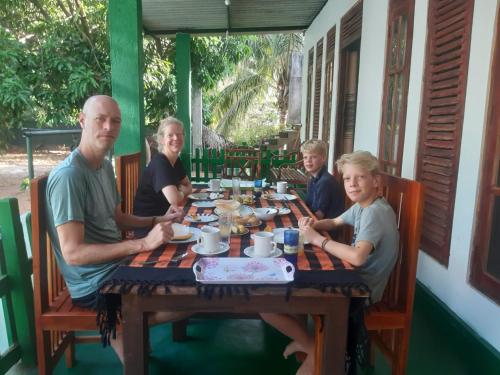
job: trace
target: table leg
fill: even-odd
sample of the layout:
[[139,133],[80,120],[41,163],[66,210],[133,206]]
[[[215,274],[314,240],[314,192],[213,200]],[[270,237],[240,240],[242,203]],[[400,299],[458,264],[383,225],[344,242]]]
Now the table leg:
[[140,301],[141,297],[135,294],[130,293],[122,296],[122,321],[123,333],[124,355],[124,375],[139,375],[148,373],[147,353],[146,348],[148,340],[148,332],[147,317],[141,308]]
[[321,361],[320,374],[325,375],[344,374],[345,360],[345,354],[347,337],[348,323],[349,298],[338,298],[325,315],[323,319],[323,333],[322,348],[319,348],[322,360]]

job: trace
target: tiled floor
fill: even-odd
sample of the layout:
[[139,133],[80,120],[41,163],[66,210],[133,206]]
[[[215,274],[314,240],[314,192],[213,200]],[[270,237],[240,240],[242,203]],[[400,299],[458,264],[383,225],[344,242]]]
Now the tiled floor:
[[[218,320],[194,320],[190,322],[188,330],[189,340],[182,343],[171,343],[170,325],[163,325],[152,328],[151,333],[152,352],[150,358],[150,374],[242,375],[267,374],[278,375],[293,374],[298,366],[294,359],[285,360],[281,354],[288,340],[259,320]],[[475,356],[465,352],[458,338],[442,327],[426,309],[419,308],[418,300],[415,310],[407,374],[415,375],[450,374],[456,375],[469,374],[489,375],[489,371],[483,369]],[[122,373],[122,367],[111,348],[103,349],[97,344],[77,345],[77,359],[75,368],[66,369],[64,361],[60,362],[54,374],[97,374],[110,375]],[[378,354],[375,368],[362,370],[361,374],[389,374],[390,370],[383,358]],[[9,373],[36,374],[36,370],[23,370],[16,368]]]

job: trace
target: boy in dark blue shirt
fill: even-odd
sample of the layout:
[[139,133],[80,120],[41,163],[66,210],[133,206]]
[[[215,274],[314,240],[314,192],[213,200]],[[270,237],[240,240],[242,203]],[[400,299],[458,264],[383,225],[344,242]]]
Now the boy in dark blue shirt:
[[[311,177],[308,183],[306,199],[305,200],[307,205],[318,219],[330,218],[334,218],[340,215],[344,210],[344,195],[341,186],[337,181],[327,170],[326,162],[327,156],[327,145],[324,141],[312,139],[307,141],[302,145],[301,150],[303,157],[304,167]],[[330,235],[335,236],[334,230]]]

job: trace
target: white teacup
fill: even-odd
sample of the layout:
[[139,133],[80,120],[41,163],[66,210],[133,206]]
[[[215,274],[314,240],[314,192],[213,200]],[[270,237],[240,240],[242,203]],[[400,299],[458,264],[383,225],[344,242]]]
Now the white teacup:
[[261,231],[252,235],[254,242],[254,255],[257,257],[269,257],[271,253],[275,251],[277,245],[273,240],[274,234],[269,232]]
[[208,186],[210,191],[219,191],[220,189],[221,180],[219,179],[211,179],[213,180],[209,180]]
[[281,181],[277,182],[277,193],[281,194],[285,194],[287,191],[287,182],[285,181]]
[[210,253],[215,252],[219,249],[220,237],[220,231],[218,228],[210,226],[203,226],[201,229],[201,236],[198,240],[198,244],[202,244],[201,245],[205,251],[205,252]]

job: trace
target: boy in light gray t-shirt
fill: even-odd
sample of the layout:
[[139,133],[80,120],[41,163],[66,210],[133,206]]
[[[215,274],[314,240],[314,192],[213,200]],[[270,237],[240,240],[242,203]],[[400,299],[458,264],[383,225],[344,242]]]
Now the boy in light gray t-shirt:
[[355,204],[340,216],[341,220],[345,223],[354,227],[354,232],[351,246],[355,246],[357,241],[366,241],[372,244],[373,248],[362,265],[358,266],[357,269],[363,279],[371,289],[371,303],[378,302],[382,296],[389,277],[397,259],[399,238],[399,234],[397,228],[396,218],[393,210],[384,198],[378,198],[367,207],[363,208],[359,203]]

